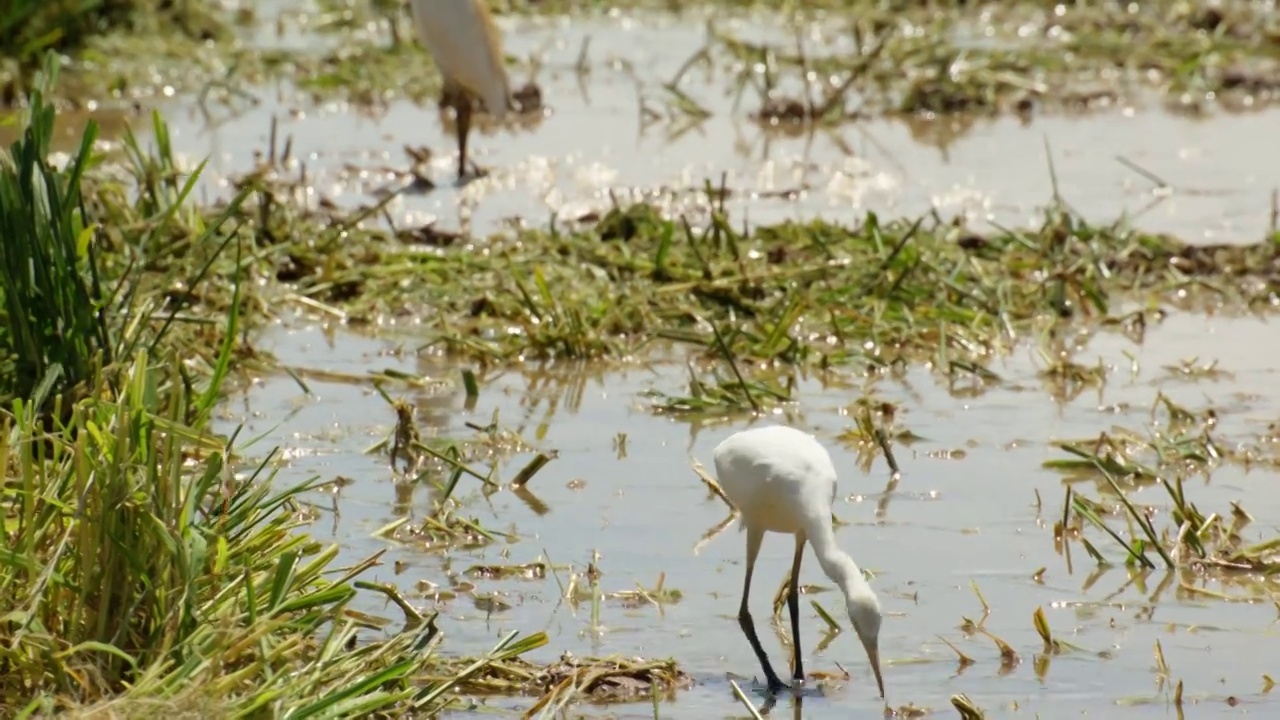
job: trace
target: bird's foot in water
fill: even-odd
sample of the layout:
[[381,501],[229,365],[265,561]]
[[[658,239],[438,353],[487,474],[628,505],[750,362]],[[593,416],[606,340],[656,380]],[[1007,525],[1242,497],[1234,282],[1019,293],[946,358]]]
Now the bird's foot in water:
[[460,170],[456,181],[459,186],[465,185],[472,181],[488,176],[490,172],[488,169],[471,162],[469,170]]
[[792,695],[797,698],[808,697],[821,697],[824,693],[821,683],[808,681],[802,677],[792,678],[790,687]]
[[770,695],[775,695],[780,693],[785,690],[791,689],[791,686],[784,683],[777,677],[772,677],[767,679],[767,687]]

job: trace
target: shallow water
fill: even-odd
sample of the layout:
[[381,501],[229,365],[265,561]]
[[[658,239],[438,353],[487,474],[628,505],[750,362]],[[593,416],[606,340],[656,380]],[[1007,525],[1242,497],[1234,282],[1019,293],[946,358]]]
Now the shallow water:
[[[1007,382],[977,397],[957,397],[924,368],[850,389],[807,380],[790,421],[820,435],[841,468],[838,540],[868,569],[887,612],[881,642],[890,702],[952,715],[947,698],[963,691],[994,717],[1174,717],[1169,688],[1154,673],[1152,647],[1160,641],[1174,682],[1182,678],[1191,712],[1213,717],[1265,712],[1271,697],[1261,692],[1277,610],[1269,604],[1229,603],[1159,585],[1166,575],[1131,576],[1114,544],[1097,532],[1089,536],[1118,565],[1100,575],[1077,545],[1070,565],[1053,550],[1052,523],[1062,513],[1063,477],[1040,464],[1061,454],[1048,441],[1092,437],[1114,424],[1141,428],[1159,390],[1191,408],[1218,407],[1224,437],[1255,437],[1280,411],[1275,371],[1280,339],[1263,320],[1175,315],[1136,345],[1118,335],[1100,334],[1076,355],[1077,362],[1111,365],[1107,386],[1058,403],[1036,374],[1038,360],[1027,347],[993,368]],[[405,144],[429,146],[438,190],[400,197],[391,207],[395,221],[495,231],[510,217],[537,226],[556,212],[570,218],[622,198],[652,195],[676,209],[698,210],[702,182],[727,177],[734,217],[755,223],[822,217],[854,223],[870,210],[898,217],[935,209],[1001,225],[1031,222],[1053,193],[1044,144],[1052,147],[1058,190],[1083,215],[1103,223],[1130,212],[1141,227],[1202,241],[1257,242],[1267,225],[1280,150],[1273,140],[1280,111],[1219,116],[1208,122],[1135,108],[1087,116],[945,122],[872,120],[802,138],[763,131],[745,118],[757,99],[733,109],[723,77],[692,71],[682,88],[715,112],[711,119],[675,138],[670,120],[643,127],[639,101],[664,113],[661,86],[704,41],[694,23],[597,18],[578,22],[522,21],[506,25],[508,52],[521,58],[546,49],[539,81],[552,111],[537,127],[479,135],[472,147],[493,175],[462,188],[453,187],[453,139],[443,133],[434,108],[398,101],[373,118],[338,103],[315,107],[289,89],[259,90],[260,106],[212,124],[185,98],[162,106],[176,146],[190,159],[211,158],[202,192],[212,198],[266,146],[272,116],[305,165],[315,196],[355,205],[397,181]],[[709,465],[712,446],[748,422],[701,424],[653,415],[642,392],[684,390],[681,363],[614,372],[568,363],[489,376],[472,410],[457,391],[388,391],[415,403],[424,434],[467,438],[493,415],[536,447],[561,453],[530,484],[533,502],[507,491],[485,498],[464,478],[467,507],[485,525],[518,534],[519,542],[442,554],[376,539],[371,533],[402,515],[421,516],[427,497],[398,498],[385,458],[364,452],[390,432],[395,416],[369,383],[308,377],[310,396],[285,374],[266,377],[222,406],[222,429],[262,438],[250,453],[281,446],[283,479],[349,477],[340,491],[314,494],[317,537],[338,542],[349,560],[388,550],[376,577],[410,591],[419,580],[439,583],[475,564],[526,563],[543,557],[581,571],[598,551],[605,591],[652,587],[660,576],[684,598],[660,608],[607,601],[594,630],[588,605],[565,605],[556,580],[476,580],[481,591],[502,593],[512,607],[489,615],[464,597],[440,605],[451,652],[483,652],[507,631],[548,631],[552,642],[534,657],[549,662],[563,652],[675,657],[700,683],[659,710],[667,718],[743,717],[725,675],[751,678],[759,673],[735,619],[742,574],[743,536],[733,527],[694,552],[703,534],[726,518],[726,507],[707,493],[688,467],[690,453]],[[271,328],[258,343],[291,367],[353,374],[390,368],[454,380],[460,368],[412,358],[412,337],[374,339],[294,323]],[[863,651],[847,631],[818,653],[822,622],[806,604],[803,643],[809,671],[850,670],[852,682],[795,707],[784,698],[773,714],[823,718],[880,716]],[[869,392],[903,406],[902,424],[925,439],[897,451],[903,478],[892,488],[882,459],[865,474],[835,436],[854,424],[848,408]],[[1226,467],[1186,487],[1207,514],[1238,500],[1259,520],[1247,537],[1265,537],[1280,509],[1269,473]],[[776,666],[785,666],[785,651],[767,629],[767,606],[790,560],[790,541],[771,536],[762,553],[752,607]],[[1032,612],[1042,606],[1055,633],[1086,649],[1058,656],[1037,673]],[[1005,670],[990,639],[964,636],[958,625],[982,613],[973,582],[992,607],[985,627],[1017,648],[1022,662]],[[1193,356],[1218,361],[1231,377],[1191,383],[1162,369]],[[602,717],[652,717],[648,701],[572,712]],[[761,36],[770,29],[757,19],[723,23],[722,29]],[[581,81],[571,67],[589,36],[591,73]],[[501,460],[498,476],[507,481],[528,461],[527,453]],[[978,661],[962,672],[940,635]],[[1116,159],[1119,155],[1165,180],[1169,193]],[[810,557],[801,581],[827,585]],[[489,705],[521,711],[529,699],[495,699]],[[1147,488],[1134,497],[1160,505],[1159,488]],[[813,596],[834,613],[840,604],[827,592]],[[394,616],[396,610],[368,600],[370,610]],[[1076,489],[1096,499],[1098,488],[1082,483]]]
[[[874,577],[887,614],[881,640],[890,700],[950,712],[948,696],[963,691],[995,716],[1060,717],[1173,716],[1153,670],[1153,646],[1160,641],[1174,681],[1183,679],[1187,701],[1204,703],[1214,717],[1267,705],[1260,675],[1273,669],[1261,635],[1273,635],[1276,610],[1270,603],[1228,603],[1170,588],[1158,591],[1164,572],[1138,577],[1119,565],[1123,554],[1098,532],[1091,539],[1118,564],[1101,575],[1076,544],[1071,569],[1053,547],[1052,523],[1062,513],[1063,476],[1039,466],[1044,459],[1063,456],[1048,441],[1090,437],[1115,424],[1140,429],[1158,389],[1194,409],[1215,398],[1224,438],[1258,433],[1280,408],[1272,358],[1280,343],[1260,320],[1173,316],[1139,346],[1117,335],[1100,335],[1081,350],[1076,361],[1112,366],[1108,385],[1062,404],[1051,401],[1026,351],[997,367],[1006,384],[975,398],[957,398],[924,369],[872,385],[877,397],[904,403],[903,424],[926,439],[897,451],[903,479],[887,494],[888,470],[880,459],[864,474],[853,451],[833,439],[853,422],[844,413],[861,389],[829,390],[806,382],[793,422],[817,433],[831,449],[842,474],[836,515],[848,523],[836,537]],[[735,620],[742,570],[743,536],[731,528],[694,553],[701,536],[725,518],[726,508],[708,495],[688,466],[690,453],[709,466],[713,444],[748,423],[702,427],[648,413],[643,390],[680,391],[681,371],[675,366],[606,374],[569,366],[487,380],[475,409],[467,412],[459,390],[416,400],[425,435],[468,437],[467,421],[485,425],[497,409],[501,422],[538,448],[561,453],[528,486],[541,504],[530,504],[508,491],[484,500],[471,482],[469,508],[485,525],[520,535],[516,543],[441,555],[372,539],[371,532],[397,517],[393,484],[385,459],[362,452],[390,431],[394,414],[367,385],[310,381],[311,398],[287,377],[270,378],[225,406],[229,420],[247,419],[246,436],[266,432],[264,447],[279,443],[289,457],[286,477],[353,478],[335,497],[316,497],[323,516],[312,529],[320,538],[340,542],[352,559],[390,547],[377,576],[410,590],[420,579],[438,583],[474,564],[518,564],[545,558],[582,569],[598,550],[604,591],[654,587],[660,573],[684,598],[663,608],[605,602],[599,631],[593,632],[588,603],[575,609],[560,601],[557,579],[476,581],[480,591],[502,593],[512,608],[489,616],[462,597],[441,605],[452,650],[481,650],[507,630],[548,631],[552,642],[535,656],[550,661],[562,652],[676,657],[701,683],[661,708],[663,718],[741,717],[725,676],[759,674]],[[395,342],[339,334],[330,342],[319,329],[279,329],[265,344],[291,366],[356,373],[388,367],[431,375],[453,371],[397,359]],[[804,717],[868,716],[879,709],[864,656],[850,632],[816,654],[822,622],[806,604],[802,614],[809,671],[851,670],[852,683],[804,701]],[[1186,490],[1207,514],[1237,500],[1259,520],[1246,537],[1265,537],[1280,509],[1269,473],[1225,467],[1208,482],[1189,480]],[[789,562],[790,542],[771,535],[762,552],[754,604],[757,621],[767,628],[768,604]],[[1022,663],[1004,672],[996,648],[981,635],[965,639],[959,623],[982,614],[972,581],[993,608],[985,627],[1018,649]],[[1054,657],[1041,677],[1032,660],[1041,647],[1030,617],[1041,606],[1056,634],[1086,649]],[[1188,382],[1165,371],[1193,354],[1233,374],[1211,383]],[[595,711],[602,716],[652,716],[647,702]],[[955,654],[937,639],[942,636],[979,662],[958,674]],[[528,459],[519,455],[499,464],[499,477],[508,481]],[[810,556],[801,581],[830,587]],[[1163,505],[1158,487],[1134,493],[1135,501]],[[786,663],[783,647],[764,632],[774,663]],[[834,613],[840,606],[830,591],[813,596]],[[520,709],[527,701],[503,699],[492,705]],[[1076,489],[1096,499],[1098,490],[1087,482]],[[626,435],[625,455],[614,446],[619,432]],[[1135,376],[1125,350],[1140,363]],[[1043,584],[1031,578],[1043,566]]]
[[[554,215],[571,219],[619,200],[653,198],[675,211],[695,212],[705,204],[704,183],[725,184],[736,192],[729,205],[738,221],[761,223],[821,216],[854,224],[869,210],[897,217],[929,210],[1012,226],[1035,221],[1054,190],[1045,144],[1049,145],[1060,194],[1086,217],[1105,223],[1127,213],[1146,230],[1170,232],[1191,241],[1255,242],[1270,223],[1271,194],[1280,183],[1280,146],[1271,141],[1280,110],[1215,115],[1212,120],[1171,115],[1143,104],[1081,117],[1043,116],[1032,119],[870,120],[793,137],[759,127],[747,117],[761,102],[749,89],[735,109],[726,72],[697,67],[685,74],[681,88],[714,114],[696,126],[670,111],[663,86],[706,41],[705,30],[696,23],[655,17],[642,22],[629,18],[505,20],[507,53],[519,58],[539,57],[546,117],[501,131],[486,127],[471,142],[475,159],[493,174],[459,189],[454,183],[454,137],[444,134],[434,103],[395,102],[373,114],[336,102],[317,106],[288,87],[254,90],[261,103],[208,119],[188,98],[162,106],[176,142],[191,159],[211,158],[205,192],[216,193],[226,174],[243,171],[268,144],[271,118],[278,119],[280,140],[292,136],[294,155],[304,164],[314,195],[346,204],[369,202],[374,192],[401,184],[395,173],[408,167],[403,146],[425,146],[435,153],[431,171],[438,188],[424,195],[403,194],[390,208],[398,224],[438,222],[445,228],[464,226],[479,234],[499,230],[510,218],[538,226]],[[768,37],[773,26],[755,17],[720,21],[721,31],[749,38]],[[589,74],[574,69],[586,40]],[[642,121],[641,105],[670,119]],[[517,86],[527,79],[524,69],[512,71]]]
[[[619,201],[647,199],[695,216],[707,206],[705,184],[725,185],[734,192],[728,204],[736,221],[756,224],[819,217],[856,224],[870,211],[901,218],[934,209],[945,216],[962,215],[977,226],[1034,224],[1055,190],[1086,218],[1106,223],[1124,215],[1146,230],[1171,233],[1192,242],[1256,242],[1272,223],[1273,194],[1280,185],[1280,146],[1271,141],[1280,109],[1214,113],[1207,118],[1166,113],[1150,98],[1133,98],[1130,105],[1079,116],[908,118],[863,120],[803,134],[764,128],[748,118],[762,100],[750,89],[735,103],[727,68],[696,65],[684,74],[681,89],[713,114],[698,124],[672,110],[663,87],[706,42],[706,32],[698,22],[650,16],[502,19],[508,55],[537,60],[546,113],[497,128],[486,122],[472,138],[472,156],[492,174],[459,188],[454,181],[455,139],[446,133],[433,101],[421,106],[403,99],[377,109],[332,102],[317,105],[289,85],[249,89],[258,102],[200,106],[189,96],[159,103],[178,152],[194,164],[208,158],[199,196],[208,199],[224,195],[229,176],[248,170],[268,148],[272,119],[278,122],[278,150],[291,137],[296,171],[304,168],[312,197],[349,205],[369,203],[381,192],[402,186],[408,165],[404,146],[427,147],[435,156],[429,168],[438,188],[426,193],[404,193],[388,206],[398,226],[433,223],[486,235],[513,221],[539,226],[553,217],[576,218]],[[264,7],[259,16],[285,18],[278,31],[246,30],[246,42],[285,48],[335,42],[331,36],[307,32],[326,19],[292,0],[281,0]],[[81,124],[91,116],[104,126],[103,137],[119,137],[128,124],[146,141],[150,121],[141,110],[112,107],[63,117],[58,149],[71,152]],[[768,15],[718,19],[720,32],[759,42],[778,34]],[[812,51],[847,51],[847,41],[814,33]],[[530,70],[514,69],[513,83],[524,83]],[[782,89],[797,97],[798,84],[782,83]],[[586,74],[576,69],[585,44]],[[661,117],[645,121],[642,107]]]

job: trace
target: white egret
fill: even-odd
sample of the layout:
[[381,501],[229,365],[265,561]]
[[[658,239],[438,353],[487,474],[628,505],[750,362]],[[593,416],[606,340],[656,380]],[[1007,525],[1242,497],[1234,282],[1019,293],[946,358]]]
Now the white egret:
[[762,666],[771,694],[787,687],[776,675],[755,631],[748,602],[753,570],[766,531],[793,534],[796,540],[788,596],[794,654],[794,681],[804,682],[800,643],[798,581],[804,545],[809,542],[823,571],[844,595],[848,615],[869,659],[883,699],[884,689],[877,646],[882,614],[878,600],[853,559],[835,544],[831,510],[835,495],[837,474],[829,453],[815,437],[795,428],[773,425],[738,432],[723,441],[713,450],[717,479],[726,495],[741,515],[746,534],[746,565],[743,595],[737,619]]
[[510,100],[509,80],[505,70],[500,36],[493,24],[486,0],[411,0],[411,10],[419,40],[429,50],[444,80],[441,102],[455,110],[459,157],[458,176],[461,180],[465,175],[467,147],[474,98],[480,99],[490,114],[499,121],[505,119]]

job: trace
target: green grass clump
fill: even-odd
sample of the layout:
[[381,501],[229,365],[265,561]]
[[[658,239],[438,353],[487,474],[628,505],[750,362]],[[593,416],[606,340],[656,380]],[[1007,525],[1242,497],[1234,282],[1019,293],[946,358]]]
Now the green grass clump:
[[97,278],[88,276],[93,228],[86,226],[81,210],[80,181],[89,162],[95,134],[94,125],[87,129],[79,149],[64,171],[55,171],[48,162],[55,110],[46,105],[40,89],[32,95],[33,110],[22,137],[5,153],[0,151],[0,238],[0,272],[4,330],[0,330],[0,344],[7,367],[0,375],[0,397],[11,399],[19,388],[32,388],[47,379],[55,392],[82,385],[90,376],[94,357],[110,350],[107,323],[101,306],[102,296]]
[[[278,490],[256,472],[244,479],[233,475],[225,442],[182,420],[198,398],[189,393],[170,364],[139,353],[119,390],[104,384],[73,407],[68,421],[47,431],[40,415],[20,400],[3,420],[0,465],[6,473],[0,504],[5,510],[6,549],[0,553],[0,616],[6,643],[0,651],[0,707],[13,712],[57,713],[97,706],[193,708],[211,702],[222,716],[264,712],[273,717],[347,716],[411,706],[428,713],[451,699],[446,692],[467,676],[460,673],[420,686],[413,680],[430,672],[440,637],[432,616],[372,644],[357,646],[355,631],[380,627],[347,607],[357,593],[352,580],[373,563],[372,559],[353,568],[335,569],[336,546],[324,547],[299,531],[307,521],[295,497],[312,487],[312,482]],[[471,672],[545,643],[541,632],[516,643],[509,637]]]
[[[0,528],[0,716],[100,714],[117,717],[149,717],[159,713],[278,717],[434,714],[454,701],[456,690],[474,674],[546,643],[546,635],[506,636],[489,654],[446,666],[436,654],[442,638],[434,616],[408,612],[403,630],[386,632],[385,621],[351,609],[363,574],[377,558],[336,568],[337,546],[323,546],[302,532],[309,516],[297,499],[313,482],[278,489],[263,463],[238,474],[231,442],[212,433],[207,422],[239,353],[240,295],[240,253],[230,261],[225,298],[201,283],[212,265],[228,270],[223,250],[244,235],[221,220],[238,213],[243,196],[206,217],[186,205],[197,172],[183,178],[172,161],[162,123],[157,123],[159,158],[128,142],[136,187],[91,181],[93,126],[65,170],[54,170],[46,158],[54,114],[45,89],[34,93],[22,136],[0,167],[0,227],[6,231],[0,274],[5,321],[0,330],[6,357],[0,376],[7,393],[0,408]],[[178,316],[193,307],[214,308],[219,318]],[[51,57],[41,86],[53,81]],[[357,643],[357,629],[373,633]]]
[[[30,109],[20,138],[0,158],[0,253],[0,399],[5,404],[36,389],[37,406],[58,395],[80,396],[95,375],[121,357],[127,361],[140,346],[154,348],[168,337],[176,313],[188,305],[186,297],[154,303],[139,272],[117,268],[111,279],[100,277],[99,268],[110,266],[98,257],[103,239],[111,236],[93,217],[116,220],[84,192],[86,173],[100,160],[92,153],[98,126],[89,121],[77,151],[60,171],[48,161],[57,113],[46,95],[57,77],[57,66],[50,62],[30,98]],[[116,235],[116,249],[148,251],[157,238],[170,237],[182,228],[177,212],[194,186],[200,167],[184,180],[173,165],[162,124],[156,127],[163,148],[158,161],[141,151],[132,135],[127,143],[142,190],[132,210],[150,221],[130,225],[134,235],[128,242]],[[192,232],[185,242],[198,259],[208,247],[215,258],[233,238],[219,235],[229,214],[222,213]],[[198,290],[206,268],[197,267],[187,277],[168,276]],[[147,315],[168,310],[167,321],[152,327]],[[238,198],[227,209],[238,208]]]
[[[1192,306],[1199,299],[1236,307],[1265,309],[1271,295],[1270,284],[1279,247],[1267,240],[1251,245],[1200,246],[1138,230],[1125,224],[1094,225],[1054,204],[1038,227],[977,232],[957,220],[929,215],[913,220],[882,220],[873,213],[855,227],[820,221],[763,226],[742,232],[722,209],[699,226],[645,206],[618,207],[596,222],[489,237],[484,253],[446,246],[424,253],[411,234],[365,230],[362,243],[312,260],[316,247],[285,244],[276,249],[308,272],[292,276],[294,291],[314,302],[335,305],[361,321],[387,316],[413,317],[429,348],[493,360],[547,357],[626,359],[660,339],[700,346],[709,358],[734,357],[744,377],[763,367],[895,366],[930,361],[942,372],[976,373],[1019,339],[1067,322],[1136,324],[1142,317],[1113,310],[1126,298]],[[298,215],[295,220],[313,229],[300,235],[314,238],[331,219]]]

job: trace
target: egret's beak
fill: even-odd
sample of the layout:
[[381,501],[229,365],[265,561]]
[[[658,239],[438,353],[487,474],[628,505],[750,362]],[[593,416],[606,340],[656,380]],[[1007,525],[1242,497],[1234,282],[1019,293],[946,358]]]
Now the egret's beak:
[[880,692],[880,696],[883,700],[885,696],[884,684],[881,670],[878,652],[878,643],[872,639],[872,641],[863,643]]

